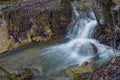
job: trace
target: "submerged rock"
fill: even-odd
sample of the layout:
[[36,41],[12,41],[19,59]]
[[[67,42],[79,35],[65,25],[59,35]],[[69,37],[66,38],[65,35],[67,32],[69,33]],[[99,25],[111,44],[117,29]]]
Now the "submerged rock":
[[26,68],[27,69],[22,69],[11,72],[10,73],[11,76],[5,75],[0,75],[0,80],[31,80],[34,75],[34,74],[30,69]]
[[[72,19],[72,9],[70,3],[66,1],[65,3],[61,3],[61,0],[41,0],[43,1],[37,0],[29,0],[31,1],[22,2],[24,3],[20,3],[8,5],[4,6],[6,7],[1,7],[0,9],[1,20],[3,20],[6,22],[6,26],[4,26],[5,30],[6,31],[1,30],[2,35],[1,33],[0,39],[4,39],[2,40],[6,43],[8,42],[12,43],[9,41],[12,39],[14,43],[13,42],[12,47],[10,44],[10,48],[6,49],[6,47],[2,46],[2,49],[0,46],[0,53],[10,50],[14,48],[15,48],[28,44],[34,41],[39,42],[37,41],[45,42],[55,38],[55,39],[59,37],[59,36],[63,36],[66,34],[68,26],[70,23]],[[3,38],[3,33],[6,35],[5,38]],[[0,42],[1,45],[5,44],[2,42]],[[6,44],[6,46],[9,46],[9,44]],[[1,25],[0,28],[1,29]],[[2,50],[4,51],[1,51]]]
[[32,71],[33,70],[27,69],[23,69],[16,71],[12,72],[12,76],[13,74],[15,76],[17,80],[28,80],[32,79],[32,78],[34,75]]

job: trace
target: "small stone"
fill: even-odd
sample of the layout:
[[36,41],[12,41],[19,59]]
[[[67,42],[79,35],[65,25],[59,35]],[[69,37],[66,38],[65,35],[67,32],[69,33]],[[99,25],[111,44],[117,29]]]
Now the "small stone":
[[115,63],[116,59],[117,58],[112,58],[111,62],[112,64]]
[[94,45],[96,44],[90,43],[92,45],[94,52],[94,54],[97,54],[98,50],[98,48]]

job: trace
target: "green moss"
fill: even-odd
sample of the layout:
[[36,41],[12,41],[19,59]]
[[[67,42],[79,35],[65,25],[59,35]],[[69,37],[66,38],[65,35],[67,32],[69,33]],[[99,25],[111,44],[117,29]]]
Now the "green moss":
[[23,0],[0,0],[0,4],[13,4],[21,2],[23,2]]
[[73,80],[79,80],[79,76],[78,75],[74,75],[73,78]]

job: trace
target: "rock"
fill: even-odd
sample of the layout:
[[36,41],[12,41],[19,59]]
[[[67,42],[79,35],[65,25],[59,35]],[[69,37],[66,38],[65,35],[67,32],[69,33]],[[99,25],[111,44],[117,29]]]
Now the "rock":
[[[17,78],[15,80],[17,79],[18,80],[28,80],[32,79],[33,75],[34,76],[33,72],[29,69],[28,68],[26,69],[22,69],[12,72],[11,74],[15,76]],[[12,79],[13,80],[14,80],[14,78]]]
[[120,72],[120,63],[119,65],[120,61],[120,57],[116,57],[115,56],[116,60],[114,58],[108,62],[104,63],[104,64],[97,66],[96,67],[94,70],[94,72],[90,73],[86,73],[78,74],[74,75],[73,80],[101,80],[101,79],[105,80],[103,79],[112,80],[110,79],[115,80],[119,80],[120,78],[119,76]]
[[[5,27],[4,25],[5,31],[1,30],[0,34],[0,40],[2,40],[0,43],[2,45],[6,45],[3,47],[0,46],[0,53],[2,53],[6,51],[12,50],[13,48],[17,48],[35,41],[36,42],[46,42],[50,40],[57,39],[58,36],[63,36],[66,34],[68,26],[70,23],[72,19],[72,10],[71,6],[69,2],[61,3],[59,2],[62,0],[34,0],[30,0],[28,1],[9,5],[5,5],[5,6],[0,8],[0,16],[2,16],[2,18],[0,18],[0,20],[4,20],[6,23]],[[4,34],[5,36],[2,35]],[[1,26],[0,28],[1,29]]]
[[93,48],[94,54],[97,54],[98,50],[98,48],[94,45],[96,44],[90,43],[91,44]]
[[8,33],[5,21],[3,20],[1,20],[0,29],[0,53],[1,53],[11,50],[14,44],[14,39],[13,38],[9,39],[8,38]]
[[100,80],[102,78],[103,79],[112,80],[110,79],[115,80],[119,80],[120,79],[119,74],[120,76],[120,57],[116,57],[116,61],[113,63],[115,64],[111,63],[111,61],[108,63],[102,64],[102,65],[97,67],[94,72],[92,78],[92,80]]
[[27,69],[22,69],[10,72],[11,73],[11,77],[9,77],[6,75],[4,75],[0,76],[0,80],[31,80],[34,75],[34,74],[30,69],[26,68]]
[[43,74],[43,67],[40,65],[36,64],[36,66],[35,64],[32,70],[34,71],[34,72],[36,76],[43,76],[44,72]]
[[113,59],[109,62],[112,64],[114,64],[116,60],[115,56],[114,58],[111,58]]
[[[107,8],[110,8],[108,7],[100,7],[100,6],[99,4],[96,4],[93,6],[97,7],[98,5],[99,8],[97,10],[96,8],[97,13],[96,13],[98,17],[99,20],[103,20],[105,22],[100,24],[102,25],[100,25],[95,27],[94,32],[94,38],[100,41],[101,43],[109,45],[111,47],[115,47],[116,49],[119,45],[120,41],[120,24],[119,26],[120,22],[118,21],[120,21],[118,16],[119,14],[120,1],[118,0],[113,0],[111,5],[112,7],[110,12],[106,10],[108,9]],[[105,13],[109,12],[110,14],[112,11],[112,17],[111,18],[114,17],[114,19],[111,23],[112,18],[110,21],[109,17],[110,19],[110,16],[108,13],[107,15],[102,13],[103,13],[107,12]],[[103,8],[106,8],[105,10],[103,10],[105,9],[101,10]],[[99,0],[95,0],[93,1],[97,1]],[[108,5],[110,4],[106,4],[104,5]],[[103,19],[101,18],[104,17]],[[101,9],[99,9],[100,8],[102,8]],[[108,21],[107,19],[108,17]],[[101,14],[102,15],[99,15]]]
[[67,76],[72,77],[77,74],[90,73],[92,73],[94,68],[93,69],[93,65],[89,64],[90,65],[86,65],[78,67],[73,67],[67,70],[66,71],[66,75],[69,75]]
[[82,10],[85,11],[89,10],[91,5],[92,5],[92,2],[88,0],[80,0],[76,2],[73,2],[72,5],[76,7],[78,10]]
[[[116,46],[115,47],[116,49],[119,45],[120,41],[120,34],[119,29],[115,30],[115,28],[111,29],[113,28],[107,27],[107,25],[101,25],[101,27],[97,26],[95,27],[94,32],[94,38],[100,41],[101,43],[106,44],[112,47]],[[115,46],[114,44],[115,42]]]

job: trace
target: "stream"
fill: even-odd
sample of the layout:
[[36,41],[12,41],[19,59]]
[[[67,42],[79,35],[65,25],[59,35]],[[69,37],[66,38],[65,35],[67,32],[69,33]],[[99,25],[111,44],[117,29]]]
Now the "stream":
[[[22,68],[28,68],[33,69],[36,73],[36,75],[40,75],[42,77],[39,77],[33,80],[71,80],[65,75],[64,71],[72,66],[79,65],[79,66],[83,64],[85,62],[90,62],[90,59],[94,57],[95,56],[94,51],[94,50],[91,44],[94,44],[98,49],[97,55],[98,54],[99,54],[99,58],[96,61],[96,63],[101,64],[99,63],[104,62],[110,60],[113,55],[113,50],[109,47],[99,43],[100,42],[92,38],[93,30],[97,24],[94,14],[92,11],[90,12],[91,16],[87,18],[84,12],[77,11],[75,7],[73,7],[74,11],[74,16],[73,21],[72,21],[67,33],[66,38],[54,42],[48,43],[34,43],[32,44],[17,50],[13,51],[11,55],[6,57],[0,58],[0,63],[7,69],[11,71],[12,70],[14,70]],[[39,72],[37,71],[35,70],[39,70]]]

